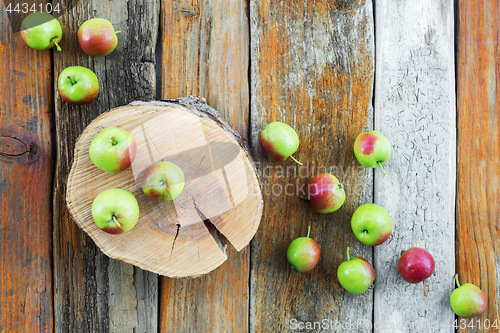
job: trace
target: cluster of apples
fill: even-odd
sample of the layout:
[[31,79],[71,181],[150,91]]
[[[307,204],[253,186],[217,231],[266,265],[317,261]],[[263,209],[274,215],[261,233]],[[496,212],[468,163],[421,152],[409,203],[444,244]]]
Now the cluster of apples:
[[[95,197],[92,207],[92,216],[97,226],[104,231],[113,234],[119,234],[127,232],[135,226],[139,218],[140,211],[138,201],[132,193],[122,189],[113,188],[105,190]],[[112,127],[99,132],[92,141],[89,147],[89,156],[94,165],[103,171],[110,173],[120,172],[130,167],[135,158],[137,150],[136,142],[128,131],[117,127]],[[144,171],[141,183],[141,187],[145,195],[152,199],[160,201],[170,201],[179,196],[184,187],[185,180],[183,170],[172,162],[161,161],[153,164]]]
[[[380,245],[388,239],[392,231],[392,221],[387,211],[382,207],[372,203],[368,203],[357,208],[351,219],[351,227],[354,234],[359,241],[365,245],[374,246]],[[332,213],[339,209],[345,201],[345,192],[339,181],[333,174],[324,173],[315,176],[307,183],[307,196],[300,199],[310,200],[312,209],[320,213]],[[303,165],[292,156],[299,148],[299,138],[294,129],[288,125],[280,122],[273,122],[266,126],[260,136],[260,142],[263,152],[273,161],[284,161],[290,156],[296,163]],[[385,175],[383,165],[391,156],[391,146],[387,138],[377,131],[363,131],[358,135],[354,143],[354,154],[361,165],[368,168],[380,168]],[[348,246],[347,251],[347,260],[340,264],[337,271],[337,276],[340,283],[348,292],[358,295],[365,293],[367,289],[371,287],[376,277],[374,268],[366,259],[359,257],[350,258]],[[406,281],[413,284],[423,282],[425,296],[427,294],[425,281],[434,273],[435,263],[431,254],[425,249],[414,247],[404,252],[398,260],[398,270],[402,278]],[[457,274],[455,277],[458,288],[454,290],[450,297],[450,304],[454,312],[459,316],[470,318],[481,314],[486,310],[487,302],[485,295],[479,288],[472,284],[459,285]],[[314,240],[309,237],[311,229],[309,225],[307,236],[298,238],[292,241],[287,250],[286,255],[288,260],[292,267],[300,272],[310,272],[316,267],[320,257],[320,247]]]
[[[71,104],[78,105],[86,104],[91,102],[97,98],[99,91],[99,82],[95,73],[89,69],[81,66],[71,66],[64,69],[60,74],[58,78],[58,90],[63,100]],[[55,17],[48,13],[42,12],[34,12],[26,17],[23,21],[21,27],[21,37],[26,45],[36,50],[47,50],[56,47],[58,51],[61,51],[60,43],[62,36],[62,27]],[[118,41],[116,34],[121,31],[115,31],[112,24],[108,20],[100,18],[94,18],[88,20],[81,25],[77,33],[80,46],[87,55],[94,57],[99,57],[108,55],[116,48]]]

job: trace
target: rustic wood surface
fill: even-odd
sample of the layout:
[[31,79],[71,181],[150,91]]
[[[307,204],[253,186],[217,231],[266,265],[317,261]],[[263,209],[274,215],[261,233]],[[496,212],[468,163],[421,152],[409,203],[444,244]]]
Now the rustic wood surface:
[[[439,322],[441,332],[451,332],[454,315],[449,304],[449,296],[454,288],[454,226],[456,151],[454,44],[454,20],[453,1],[398,1],[396,7],[392,1],[377,1],[376,17],[377,26],[376,30],[377,52],[375,92],[375,128],[387,137],[392,144],[392,155],[385,168],[386,176],[379,172],[375,172],[375,202],[388,210],[392,218],[394,228],[391,238],[385,243],[375,248],[375,265],[377,280],[375,285],[374,322],[425,324]],[[397,268],[397,261],[402,252],[411,247],[425,248],[433,255],[436,265],[435,273],[427,280],[428,296],[424,297],[422,284],[410,285],[400,277]],[[429,332],[429,327],[413,327],[409,326],[397,332]],[[382,325],[376,332],[391,332],[395,330]]]
[[[372,315],[373,292],[369,290],[362,296],[355,297],[341,287],[336,277],[339,264],[345,259],[346,247],[351,246],[351,256],[361,256],[372,262],[372,248],[362,245],[353,235],[349,221],[354,210],[361,204],[372,201],[372,170],[363,168],[357,163],[352,149],[355,138],[362,130],[373,127],[371,108],[374,54],[372,1],[292,1],[287,4],[268,0],[259,1],[253,0],[250,7],[251,33],[251,123],[252,143],[256,159],[260,161],[260,171],[265,201],[263,219],[252,245],[250,331],[255,332],[284,332],[294,328],[296,322],[365,320],[371,321]],[[322,172],[330,172],[337,176],[346,189],[347,199],[340,211],[325,215],[313,212],[308,203],[298,198],[311,176]],[[298,152],[294,156],[305,165],[299,168],[293,161],[273,162],[263,155],[259,143],[259,135],[265,124],[273,121],[282,121],[295,128],[301,140]],[[318,266],[309,275],[292,270],[286,258],[286,249],[293,239],[307,234],[308,225],[311,225],[311,236],[320,246],[322,253]],[[371,328],[362,327],[359,332],[371,332]]]
[[0,203],[1,207],[0,218],[0,332],[42,332],[51,331],[53,327],[52,311],[53,307],[51,253],[52,247],[51,221],[52,217],[51,192],[54,162],[53,158],[52,111],[53,96],[50,52],[40,53],[28,48],[22,41],[19,34],[13,34],[9,22],[9,14],[2,10],[0,14]]
[[[55,332],[157,332],[158,276],[118,260],[112,260],[101,252],[91,239],[78,226],[69,215],[66,204],[66,184],[73,157],[75,142],[86,126],[101,113],[136,100],[155,100],[156,85],[155,76],[155,51],[158,27],[158,1],[134,0],[126,2],[114,0],[105,2],[97,1],[60,2],[67,14],[58,18],[63,28],[62,52],[54,53],[54,71],[55,79],[65,67],[77,65],[88,67],[97,74],[100,84],[100,92],[96,101],[84,106],[72,106],[62,101],[56,91],[55,115],[57,162],[54,190],[54,308]],[[92,58],[83,53],[78,43],[77,30],[84,21],[94,17],[104,17],[113,23],[116,30],[121,30],[117,49],[106,57]],[[69,11],[63,4],[73,8]]]
[[[247,5],[245,0],[181,0],[172,1],[162,0],[161,20],[162,60],[161,66],[162,80],[161,98],[174,98],[191,95],[205,97],[208,104],[216,109],[243,138],[247,139],[249,108],[248,67],[249,47]],[[214,272],[195,280],[162,278],[160,297],[160,332],[248,332],[249,294],[249,246],[238,253],[230,244],[227,249],[228,260]]]
[[481,288],[488,298],[488,309],[480,318],[483,329],[466,328],[468,332],[483,331],[486,321],[500,325],[500,214],[499,208],[500,198],[500,141],[499,137],[500,127],[500,87],[498,83],[500,76],[498,62],[500,23],[499,18],[500,4],[489,1],[473,1],[459,0],[457,60],[457,86],[458,134],[457,179],[456,264],[461,283],[473,283]]

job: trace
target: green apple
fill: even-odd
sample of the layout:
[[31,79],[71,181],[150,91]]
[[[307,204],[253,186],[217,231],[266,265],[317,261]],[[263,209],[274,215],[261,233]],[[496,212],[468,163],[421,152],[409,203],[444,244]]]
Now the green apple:
[[71,104],[78,105],[86,104],[92,102],[97,96],[99,92],[99,84],[98,79],[94,72],[87,68],[79,66],[72,66],[63,70],[60,74],[58,80],[58,89],[62,99]]
[[95,57],[105,56],[111,53],[116,48],[118,40],[116,34],[121,31],[115,31],[113,25],[108,20],[101,18],[94,18],[89,20],[88,20],[81,25],[78,31],[78,39],[83,51],[88,55]]
[[300,197],[301,199],[310,200],[312,209],[320,213],[330,213],[339,209],[345,201],[346,195],[342,185],[336,177],[327,173],[321,174],[314,177],[308,182],[307,189],[307,198],[302,196]]
[[136,143],[130,133],[123,129],[115,127],[111,127],[99,132],[92,141],[89,147],[89,154],[91,159],[95,166],[104,171],[110,173],[115,173],[127,169],[133,161],[136,155]]
[[160,161],[147,168],[144,173],[141,184],[143,191],[151,199],[163,201],[171,201],[180,195],[184,187],[185,179],[182,169],[173,163],[170,162]]
[[375,279],[375,272],[371,264],[363,258],[357,257],[351,259],[349,255],[349,247],[347,247],[347,260],[341,263],[337,271],[337,276],[340,283],[347,291],[353,294],[360,295],[364,293],[372,284]]
[[295,153],[299,146],[299,139],[297,134],[294,129],[285,123],[277,122],[272,122],[266,126],[260,135],[260,143],[264,153],[272,160],[277,161],[283,161],[290,157],[301,166],[302,164],[291,155]]
[[288,262],[296,269],[300,272],[308,272],[314,269],[319,261],[320,255],[320,248],[318,244],[313,240],[309,238],[310,232],[310,227],[308,227],[308,232],[306,237],[300,237],[294,240],[289,246],[286,253]]
[[458,316],[466,318],[470,318],[481,315],[486,311],[487,307],[487,299],[485,294],[478,287],[473,284],[465,283],[467,284],[460,285],[458,278],[458,274],[455,275],[455,280],[458,288],[453,291],[450,297],[450,304],[453,310]]
[[59,43],[62,37],[62,29],[60,24],[55,17],[50,14],[42,12],[34,12],[26,17],[22,22],[21,27],[21,38],[27,46],[36,50],[45,50],[56,47],[58,51],[62,51],[58,43]]
[[366,131],[359,134],[356,139],[354,145],[354,153],[359,163],[363,166],[369,168],[373,168],[380,167],[383,173],[386,174],[382,166],[390,157],[391,153],[391,146],[387,138],[380,133],[374,130],[371,131]]
[[353,232],[359,241],[366,245],[373,246],[380,245],[388,239],[392,231],[392,224],[391,219],[387,211],[380,206],[372,203],[368,203],[357,208],[351,219],[351,225]]
[[104,231],[111,234],[118,234],[130,231],[136,224],[139,218],[139,206],[137,201],[133,194],[125,190],[114,188],[101,192],[94,200],[92,206],[92,216],[97,226]]

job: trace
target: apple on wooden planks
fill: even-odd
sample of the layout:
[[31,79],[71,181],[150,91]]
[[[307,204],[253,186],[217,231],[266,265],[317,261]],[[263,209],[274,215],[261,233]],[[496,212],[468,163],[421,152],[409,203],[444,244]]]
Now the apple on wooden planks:
[[113,25],[108,20],[101,18],[95,18],[88,20],[81,25],[78,31],[78,40],[83,51],[89,56],[98,57],[105,56],[114,51],[117,46],[118,40],[116,34],[122,31],[115,31]]
[[92,141],[89,147],[89,155],[92,162],[100,169],[109,173],[115,173],[127,169],[131,164],[135,158],[137,149],[135,141],[131,134],[126,130],[116,127],[112,127],[99,132]]
[[104,231],[111,234],[120,234],[130,231],[136,224],[139,218],[139,206],[137,201],[133,194],[125,190],[114,188],[101,192],[94,200],[92,206],[92,216],[97,226]]
[[320,247],[313,239],[309,238],[310,232],[310,225],[308,228],[308,232],[306,237],[300,237],[294,240],[289,246],[286,253],[287,259],[292,266],[292,268],[297,269],[298,271],[303,273],[312,271],[316,266],[319,260],[320,256]]
[[380,206],[372,203],[368,203],[357,208],[351,219],[351,225],[353,232],[359,241],[365,245],[374,246],[380,245],[388,239],[392,231],[392,224],[391,219],[387,211]]
[[310,200],[312,209],[320,213],[330,213],[339,209],[345,201],[346,195],[342,185],[336,177],[327,173],[320,174],[312,178],[307,185],[307,197],[301,196],[300,198],[304,200]]
[[94,72],[87,68],[79,66],[71,66],[63,70],[60,74],[58,80],[58,90],[62,99],[68,103],[75,105],[80,105],[89,103],[97,98],[99,91],[99,84],[98,79]]
[[413,247],[404,252],[398,261],[398,270],[402,278],[406,281],[413,284],[423,282],[424,292],[425,297],[427,294],[426,285],[425,280],[433,274],[435,269],[435,263],[431,254],[426,250],[421,248]]
[[58,43],[59,43],[62,37],[62,27],[55,17],[48,13],[40,12],[34,12],[26,17],[22,22],[21,27],[21,37],[25,44],[31,48],[37,50],[47,50],[56,47],[58,51],[62,51]]
[[373,267],[366,259],[358,257],[350,258],[349,251],[349,247],[347,247],[347,260],[341,263],[337,271],[337,276],[340,283],[347,291],[353,294],[360,295],[364,293],[372,284],[375,279],[376,275]]
[[470,318],[481,315],[486,311],[487,307],[487,299],[485,294],[478,287],[473,284],[467,283],[460,285],[458,278],[458,274],[456,274],[455,279],[457,287],[452,293],[450,297],[450,304],[453,310],[458,316],[466,318]]
[[361,165],[368,168],[380,168],[385,176],[385,172],[382,166],[391,156],[391,146],[387,138],[380,133],[374,130],[370,131],[366,131],[359,134],[356,139],[354,145],[354,151],[356,158]]
[[281,122],[272,122],[266,126],[260,135],[260,144],[263,150],[264,154],[274,161],[284,161],[289,157],[301,166],[303,164],[298,161],[292,156],[297,150],[299,146],[299,138],[293,127]]

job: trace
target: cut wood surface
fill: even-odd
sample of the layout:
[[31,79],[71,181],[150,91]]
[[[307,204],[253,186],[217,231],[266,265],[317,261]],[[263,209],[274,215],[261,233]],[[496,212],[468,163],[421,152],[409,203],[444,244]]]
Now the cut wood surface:
[[[413,323],[420,326],[401,328],[397,332],[430,332],[427,324],[439,322],[440,332],[451,332],[454,316],[448,299],[453,289],[455,268],[454,261],[456,143],[454,65],[454,14],[452,1],[393,1],[382,0],[377,2],[376,15],[376,38],[377,42],[375,96],[375,129],[385,135],[392,144],[392,155],[385,167],[386,175],[375,172],[375,202],[389,211],[394,226],[391,238],[385,243],[375,248],[375,266],[377,277],[375,285],[374,322],[388,322],[396,327],[400,323]],[[397,269],[397,262],[401,252],[411,247],[425,248],[433,255],[436,267],[435,272],[427,281],[428,297],[424,297],[423,284],[410,285],[401,278]],[[394,328],[381,324],[376,332],[393,332]]]
[[478,318],[483,325],[474,325],[474,329],[467,327],[466,331],[471,332],[479,331],[484,332],[488,331],[484,325],[488,321],[500,325],[500,161],[500,87],[497,82],[500,78],[500,71],[498,63],[500,23],[499,18],[500,6],[497,2],[460,0],[459,4],[458,27],[458,71],[457,75],[458,141],[457,199],[456,204],[457,221],[456,228],[456,258],[457,272],[462,283],[472,283],[481,288],[488,298],[488,307],[486,312]]
[[[52,89],[51,56],[50,51],[38,52],[28,48],[22,41],[19,33],[14,34],[9,23],[9,15],[0,5],[0,207],[0,332],[50,332],[53,327],[53,301],[51,256],[52,234],[51,222],[52,218],[51,192],[53,177],[53,141],[51,121],[52,115]],[[14,19],[12,23],[21,24]],[[26,1],[31,5],[34,1]]]
[[[117,108],[98,117],[85,130],[76,143],[74,162],[68,179],[67,192],[67,203],[71,214],[80,227],[87,232],[108,256],[128,262],[147,270],[170,277],[196,277],[212,271],[226,260],[225,247],[217,235],[217,230],[239,251],[249,243],[258,228],[262,213],[263,202],[258,180],[248,146],[220,117],[215,110],[193,98],[171,101],[179,104],[161,102],[139,103]],[[110,188],[119,188],[127,190],[137,198],[140,209],[139,219],[136,226],[129,232],[117,235],[108,234],[97,227],[91,213],[93,201],[98,194]],[[90,160],[89,147],[94,137],[102,130],[111,127],[119,127],[128,131],[137,143],[137,154],[129,169],[111,175],[99,169]],[[185,179],[184,188],[178,197],[168,202],[156,201],[146,196],[141,187],[144,170],[158,161],[167,161],[175,164],[183,171]]]
[[[54,53],[54,74],[56,87],[58,74],[68,66],[78,65],[90,68],[99,77],[100,91],[98,98],[92,103],[82,106],[72,106],[64,102],[56,91],[55,120],[57,143],[57,163],[54,190],[54,308],[55,332],[157,332],[158,276],[117,260],[113,260],[100,251],[91,238],[86,235],[71,218],[66,205],[66,184],[73,157],[75,141],[89,123],[102,113],[135,100],[155,100],[155,49],[157,37],[159,2],[154,0],[132,0],[127,2],[114,0],[70,3],[56,1],[67,14],[58,17],[63,29],[62,52]],[[77,30],[86,19],[100,17],[110,20],[116,29],[122,31],[118,36],[118,45],[116,50],[106,57],[94,58],[85,55],[78,44]]]
[[[172,1],[162,0],[161,25],[162,35],[161,96],[165,98],[175,98],[192,95],[205,97],[208,104],[220,112],[226,120],[243,138],[247,139],[249,108],[248,69],[249,47],[247,5],[246,0],[204,0]],[[248,332],[249,296],[249,246],[238,252],[229,244],[226,251],[228,260],[216,270],[205,276],[193,280],[161,278],[160,332]]]
[[[351,255],[363,257],[372,262],[372,248],[362,245],[353,235],[349,221],[355,209],[362,204],[372,201],[372,170],[363,168],[357,163],[352,148],[356,136],[366,128],[372,128],[371,104],[373,75],[373,18],[371,1],[292,1],[285,4],[268,0],[252,0],[250,9],[251,27],[251,123],[252,143],[255,155],[259,161],[265,201],[263,220],[252,244],[250,328],[252,332],[285,332],[297,327],[298,322],[361,320],[368,324],[372,318],[373,291],[369,290],[362,296],[354,296],[343,289],[337,279],[337,268],[346,257],[346,247],[351,246]],[[299,199],[312,175],[331,171],[343,184],[348,198],[341,209],[331,214],[320,214],[313,211],[308,202]],[[284,121],[296,130],[300,139],[300,148],[294,156],[305,165],[299,168],[293,161],[273,162],[263,155],[259,143],[259,135],[265,124],[273,121]],[[303,274],[291,268],[285,254],[288,246],[295,238],[306,235],[311,225],[311,236],[321,247],[321,257],[318,265],[310,274]],[[371,327],[364,326],[356,329],[361,332],[372,332]]]

